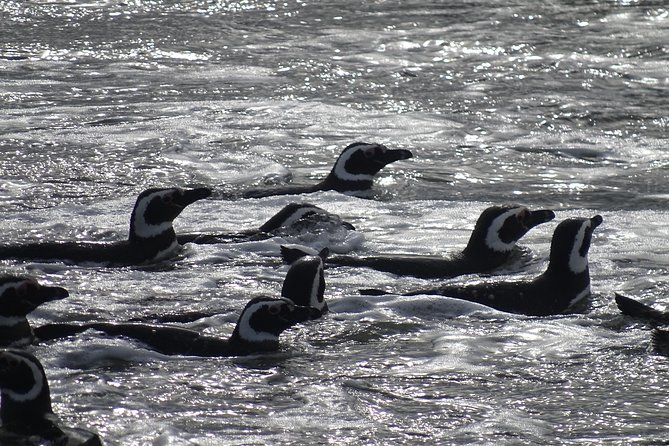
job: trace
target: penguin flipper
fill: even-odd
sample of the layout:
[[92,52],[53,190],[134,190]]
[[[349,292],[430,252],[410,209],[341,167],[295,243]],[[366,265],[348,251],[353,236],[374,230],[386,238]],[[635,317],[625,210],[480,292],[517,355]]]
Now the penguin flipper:
[[177,234],[177,240],[180,245],[183,245],[187,243],[202,244],[217,244],[241,242],[249,240],[255,235],[255,233],[251,233],[217,234],[188,233],[186,234]]
[[41,342],[65,338],[84,332],[90,327],[82,324],[62,323],[50,323],[37,327],[33,329],[36,338]]
[[378,296],[391,294],[393,294],[389,292],[384,290],[370,288],[368,289],[360,289],[358,290],[360,295],[374,296]]
[[615,292],[615,300],[618,307],[622,313],[628,316],[644,319],[656,322],[665,323],[669,322],[669,313],[662,312],[640,302]]

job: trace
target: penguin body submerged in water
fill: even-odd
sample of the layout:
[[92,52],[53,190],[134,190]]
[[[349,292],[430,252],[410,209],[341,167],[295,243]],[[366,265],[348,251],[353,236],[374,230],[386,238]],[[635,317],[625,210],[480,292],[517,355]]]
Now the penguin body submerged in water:
[[[399,275],[405,275],[423,278],[450,278],[465,274],[484,273],[500,266],[509,260],[517,249],[516,242],[532,228],[553,219],[555,215],[553,211],[547,210],[531,211],[524,206],[511,205],[507,206],[492,206],[483,211],[477,221],[468,243],[464,250],[448,257],[440,256],[425,256],[392,254],[371,256],[348,256],[341,255],[327,257],[326,265],[357,267],[366,267]],[[283,262],[290,263],[307,253],[297,248],[281,247]]]
[[239,242],[265,240],[284,231],[305,232],[321,226],[329,225],[333,227],[349,230],[355,230],[354,226],[343,220],[338,216],[312,204],[306,203],[290,203],[283,208],[266,222],[258,228],[235,233],[206,234],[202,233],[186,234],[178,234],[177,239],[180,244],[190,243],[201,244],[235,243]]
[[289,186],[277,188],[259,189],[250,190],[243,194],[244,198],[258,198],[279,195],[289,195],[332,190],[344,193],[358,193],[371,190],[375,174],[376,174],[387,165],[396,161],[408,159],[414,156],[409,150],[398,149],[390,150],[383,145],[374,143],[357,142],[349,145],[341,153],[327,177],[323,181],[311,186]]
[[145,190],[138,196],[130,218],[129,236],[127,240],[106,243],[88,242],[42,242],[8,245],[0,245],[0,259],[6,259],[48,261],[60,261],[77,264],[88,263],[112,265],[116,266],[137,265],[161,261],[175,256],[180,247],[173,226],[173,221],[189,204],[210,196],[211,190],[207,188],[188,189],[174,188],[157,188]]
[[[325,284],[323,270],[323,256],[328,255],[325,249],[321,255],[305,257],[291,266],[283,283],[281,298],[259,297],[252,299],[244,308],[230,337],[226,339],[202,334],[194,330],[180,327],[153,323],[133,322],[120,322],[52,323],[34,329],[35,337],[41,342],[64,338],[89,330],[99,331],[111,336],[119,336],[138,341],[150,348],[166,355],[212,356],[239,356],[279,349],[279,334],[296,324],[321,317],[328,309],[324,297]],[[190,320],[214,315],[211,313],[189,314]],[[182,317],[181,322],[187,321]]]
[[[430,289],[412,291],[402,295],[409,296],[424,294],[441,295],[482,304],[501,311],[534,316],[544,316],[562,313],[588,297],[591,292],[588,259],[588,253],[593,232],[603,221],[602,216],[596,215],[591,218],[573,218],[562,221],[556,228],[552,237],[549,264],[545,272],[531,281],[508,281],[492,280],[477,284],[449,284]],[[376,290],[360,290],[364,294],[385,294]]]

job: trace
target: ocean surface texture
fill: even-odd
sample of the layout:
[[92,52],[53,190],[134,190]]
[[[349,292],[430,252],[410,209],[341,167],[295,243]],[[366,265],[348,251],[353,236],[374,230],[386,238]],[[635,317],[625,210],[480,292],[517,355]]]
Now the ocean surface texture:
[[[444,297],[359,296],[359,287],[406,291],[435,283],[359,268],[326,269],[328,316],[285,331],[279,352],[239,358],[167,357],[128,340],[108,338],[93,331],[31,349],[45,363],[56,411],[66,425],[95,429],[108,445],[597,445],[666,445],[669,422],[669,360],[650,351],[650,326],[620,315],[612,296],[616,290],[661,309],[669,308],[669,7],[665,1],[610,0],[568,1],[269,0],[209,1],[0,0],[0,242],[43,240],[116,240],[126,238],[129,215],[138,192],[153,186],[212,186],[215,196],[189,206],[174,222],[177,232],[232,232],[258,227],[289,202],[310,202],[341,216],[358,229],[281,234],[266,241],[213,245],[188,245],[178,259],[152,266],[115,268],[3,260],[0,272],[27,274],[70,290],[70,298],[43,306],[29,318],[34,326],[53,321],[120,321],[200,310],[216,315],[181,325],[226,338],[247,300],[260,295],[278,296],[287,270],[278,256],[281,243],[296,243],[351,254],[448,254],[463,248],[479,213],[492,204],[515,203],[556,210],[556,220],[531,230],[520,242],[527,250],[525,262],[509,265],[497,279],[534,277],[546,268],[552,230],[565,217],[603,215],[589,251],[593,296],[581,312],[546,318],[511,315]],[[369,199],[329,192],[253,199],[240,198],[241,191],[281,183],[311,184],[325,177],[342,148],[358,140],[411,150],[415,158],[391,164],[378,175]],[[464,276],[452,282],[478,282],[481,276]]]

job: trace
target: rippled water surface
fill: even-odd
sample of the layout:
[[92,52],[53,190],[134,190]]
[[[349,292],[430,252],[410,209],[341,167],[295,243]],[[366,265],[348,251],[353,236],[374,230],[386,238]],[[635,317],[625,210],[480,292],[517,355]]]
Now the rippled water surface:
[[[326,271],[329,316],[285,332],[280,353],[239,358],[206,359],[162,356],[131,342],[90,333],[33,349],[46,366],[56,410],[67,424],[97,430],[108,445],[329,444],[657,444],[666,442],[669,362],[649,351],[649,327],[618,315],[612,292],[621,291],[663,309],[669,289],[668,175],[669,171],[669,8],[660,1],[368,1],[0,1],[0,228],[5,242],[42,239],[116,240],[126,237],[128,216],[137,194],[148,186],[214,186],[215,198],[191,205],[175,222],[176,231],[229,231],[257,227],[290,201],[310,201],[353,222],[358,231],[310,234],[232,245],[189,246],[176,262],[147,268],[110,268],[2,261],[3,272],[25,273],[70,289],[69,299],[46,305],[30,318],[35,325],[49,321],[119,320],[198,309],[220,313],[186,326],[227,337],[243,304],[256,295],[278,295],[286,270],[277,257],[281,242],[328,246],[337,252],[443,254],[463,248],[479,212],[489,205],[512,202],[556,209],[557,221],[572,216],[603,215],[590,250],[593,297],[585,313],[543,318],[514,316],[445,298],[359,297],[361,286],[408,290],[429,282],[361,269],[333,268]],[[412,150],[415,158],[390,165],[378,175],[371,200],[324,191],[306,196],[240,199],[240,190],[285,181],[304,185],[322,179],[343,147],[360,139]],[[528,264],[508,266],[513,277],[532,277],[545,269],[554,222],[532,230],[521,242],[532,252]]]

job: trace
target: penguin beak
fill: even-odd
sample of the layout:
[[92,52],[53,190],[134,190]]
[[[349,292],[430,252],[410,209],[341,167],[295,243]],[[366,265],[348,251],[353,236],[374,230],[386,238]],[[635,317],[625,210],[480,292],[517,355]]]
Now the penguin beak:
[[342,221],[342,226],[347,229],[350,230],[356,230],[355,226],[350,223],[346,221]]
[[536,211],[530,211],[527,217],[524,222],[525,225],[528,230],[538,225],[545,223],[554,219],[556,214],[551,210],[538,210]]
[[600,215],[596,215],[590,219],[591,225],[591,229],[593,229],[593,230],[601,224],[602,224],[603,220],[603,217]]
[[299,323],[318,318],[322,316],[322,312],[319,310],[314,308],[303,306],[292,306],[291,310],[287,312],[282,312],[281,317],[285,322],[291,326]]
[[326,260],[330,253],[330,251],[328,247],[326,247],[319,251],[318,256],[324,261]]
[[212,194],[212,190],[208,188],[204,187],[202,188],[188,189],[183,191],[183,194],[175,199],[175,203],[183,208],[197,201],[208,197]]
[[401,149],[395,149],[393,150],[386,150],[382,153],[375,154],[375,161],[385,166],[399,160],[405,160],[413,157],[412,151]]

